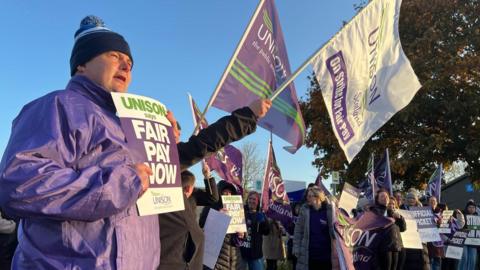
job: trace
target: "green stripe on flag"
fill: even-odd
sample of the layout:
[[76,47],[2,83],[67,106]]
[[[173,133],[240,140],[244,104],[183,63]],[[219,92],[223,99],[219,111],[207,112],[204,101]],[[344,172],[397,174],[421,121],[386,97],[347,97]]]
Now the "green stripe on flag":
[[[252,71],[247,67],[238,61],[236,61],[232,67],[229,73],[248,90],[258,96],[262,98],[266,98],[270,96],[271,92],[267,83],[262,80]],[[305,132],[300,114],[297,110],[281,98],[278,98],[273,101],[273,107],[280,112],[294,120],[294,121],[298,126],[302,134],[302,138],[304,136]],[[242,70],[242,66],[245,70]],[[240,63],[240,65],[236,64]]]
[[271,32],[273,33],[273,28],[272,23],[269,17],[268,13],[264,8],[263,13],[263,20],[265,24],[270,31]]

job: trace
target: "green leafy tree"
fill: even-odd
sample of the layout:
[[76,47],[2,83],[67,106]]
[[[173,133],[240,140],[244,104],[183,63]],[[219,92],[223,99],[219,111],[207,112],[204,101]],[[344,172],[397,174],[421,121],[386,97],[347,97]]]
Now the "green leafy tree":
[[[402,46],[423,86],[408,106],[398,113],[371,137],[351,164],[348,164],[333,132],[328,114],[321,94],[321,90],[314,76],[309,77],[311,82],[306,99],[301,102],[303,116],[308,129],[306,146],[314,148],[315,158],[313,164],[322,168],[324,176],[334,170],[345,170],[342,178],[353,184],[364,178],[369,155],[374,152],[379,158],[385,148],[389,147],[392,175],[394,180],[402,182],[405,188],[413,186],[419,187],[426,182],[435,169],[436,164],[441,163],[447,169],[456,161],[467,162],[466,170],[473,180],[480,178],[480,52],[480,0],[451,0],[447,1],[403,0],[401,10],[399,27]],[[361,9],[365,0],[354,8]]]

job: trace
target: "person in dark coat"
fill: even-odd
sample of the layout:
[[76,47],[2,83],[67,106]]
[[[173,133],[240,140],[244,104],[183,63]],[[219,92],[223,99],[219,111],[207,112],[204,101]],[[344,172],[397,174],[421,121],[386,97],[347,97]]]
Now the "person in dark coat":
[[160,231],[160,239],[162,244],[160,265],[158,269],[190,269],[197,270],[202,269],[203,264],[204,242],[204,235],[202,230],[196,221],[196,206],[211,206],[218,202],[219,198],[214,178],[210,176],[210,171],[207,164],[203,163],[203,170],[205,186],[205,190],[194,188],[195,176],[187,170],[181,173],[182,185],[184,194],[185,210],[163,214],[159,215]]
[[9,219],[8,217],[2,216],[2,212],[0,210],[0,270],[6,269],[10,269],[12,260],[17,244],[18,244],[17,239],[17,234],[16,225],[15,221]]
[[406,229],[405,220],[396,212],[387,208],[390,199],[389,192],[384,189],[379,189],[375,196],[375,204],[370,208],[370,212],[382,217],[391,217],[395,222],[391,225],[378,230],[377,232],[383,239],[377,249],[372,252],[376,261],[374,264],[374,269],[389,270],[396,270],[398,263],[398,256],[402,247],[402,243],[400,233],[400,227],[404,230]]
[[263,243],[263,236],[269,234],[269,229],[265,214],[259,211],[260,207],[260,194],[252,190],[247,197],[247,204],[245,207],[245,214],[247,229],[246,237],[242,240],[240,249],[241,251],[242,258],[247,264],[249,270],[263,270],[263,253],[262,249]]
[[[394,227],[395,226],[399,227],[398,228],[398,232],[402,232],[406,231],[406,223],[404,217],[398,214],[397,210],[399,209],[399,205],[397,201],[396,197],[391,196],[387,207],[387,216],[395,219]],[[397,268],[395,269],[402,270],[404,265],[405,259],[405,251],[402,240],[401,235],[397,236],[398,241],[398,245],[402,248],[398,254],[398,259]]]
[[[413,270],[430,270],[430,264],[427,247],[425,243],[422,243],[423,249],[405,249],[405,258],[404,269]],[[412,207],[421,207],[423,206],[420,202],[418,198],[418,193],[414,190],[410,190],[406,196],[406,204],[403,205],[403,209],[408,210]]]
[[[240,238],[243,237],[243,233],[231,234],[226,234],[220,252],[218,259],[214,267],[214,270],[242,270],[241,255],[239,245],[240,247]],[[232,184],[224,180],[222,180],[217,184],[217,188],[220,195],[239,195],[238,192],[239,189]],[[204,227],[210,209],[214,209],[218,211],[223,211],[223,203],[221,197],[220,197],[217,203],[209,207],[204,207],[200,215],[199,222],[200,227]],[[203,267],[207,270],[211,269],[206,266]]]

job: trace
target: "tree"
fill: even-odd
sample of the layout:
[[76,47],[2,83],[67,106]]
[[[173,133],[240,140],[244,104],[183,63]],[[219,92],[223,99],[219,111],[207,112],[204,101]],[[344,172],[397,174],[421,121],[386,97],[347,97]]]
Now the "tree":
[[265,161],[259,157],[258,149],[256,143],[252,142],[246,142],[241,145],[242,158],[243,164],[243,188],[245,192],[253,188],[255,183],[255,180],[262,179],[263,175]]
[[348,164],[333,132],[328,114],[321,95],[321,90],[314,76],[310,77],[311,82],[306,99],[301,104],[304,119],[308,130],[306,142],[307,147],[313,147],[315,155],[314,166],[323,167],[324,176],[334,170],[346,169],[342,178],[354,183],[363,179],[370,153],[375,153],[378,157],[388,146],[390,153],[392,178],[402,182],[404,188],[417,187],[426,182],[438,163],[442,163],[446,170],[455,162],[464,162],[469,165],[464,169],[470,174],[472,179],[480,179],[480,139],[480,59],[479,55],[480,37],[480,1],[476,0],[427,1],[423,0],[403,0],[399,24],[402,46],[423,86],[408,106],[398,113],[370,138],[356,158]]

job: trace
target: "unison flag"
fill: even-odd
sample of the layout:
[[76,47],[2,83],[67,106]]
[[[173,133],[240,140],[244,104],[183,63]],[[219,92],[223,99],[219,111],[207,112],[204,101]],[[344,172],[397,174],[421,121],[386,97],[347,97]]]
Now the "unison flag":
[[270,140],[269,146],[262,190],[262,209],[268,217],[280,221],[285,228],[288,228],[293,220],[292,212],[284,182],[277,164],[271,141]]
[[389,154],[388,149],[386,149],[384,155],[379,161],[379,162],[375,164],[374,173],[375,180],[376,180],[377,187],[386,189],[390,193],[388,194],[393,195],[392,184],[391,174],[389,160]]
[[421,86],[410,64],[401,47],[398,29],[399,15],[401,0],[373,0],[321,49],[313,62],[313,68],[322,90],[322,95],[329,114],[334,132],[349,162],[358,154],[367,140],[397,112],[406,106],[412,99]]
[[[229,112],[246,105],[259,98],[268,98],[278,86],[287,79],[291,72],[283,35],[280,25],[278,15],[273,0],[261,0],[259,5],[234,54],[229,65],[225,71],[214,94],[213,106]],[[305,132],[305,125],[300,110],[294,85],[293,83],[273,101],[272,109],[259,121],[259,125],[292,144],[293,145],[285,148],[288,152],[295,153],[304,142]]]
[[434,195],[437,199],[439,203],[440,201],[441,191],[442,171],[442,164],[440,163],[435,171],[431,176],[429,180],[426,195],[429,197]]
[[[242,168],[243,164],[242,159],[242,154],[238,149],[231,145],[226,145],[226,146],[215,153],[215,154],[205,158],[205,162],[207,162],[208,166],[218,174],[220,178],[221,178],[232,184],[239,189],[239,194],[242,194]],[[196,126],[199,120],[202,119],[202,121],[200,125],[200,129],[206,128],[208,124],[205,118],[200,118],[201,114],[198,108],[190,94],[189,99],[193,116],[194,123]]]

